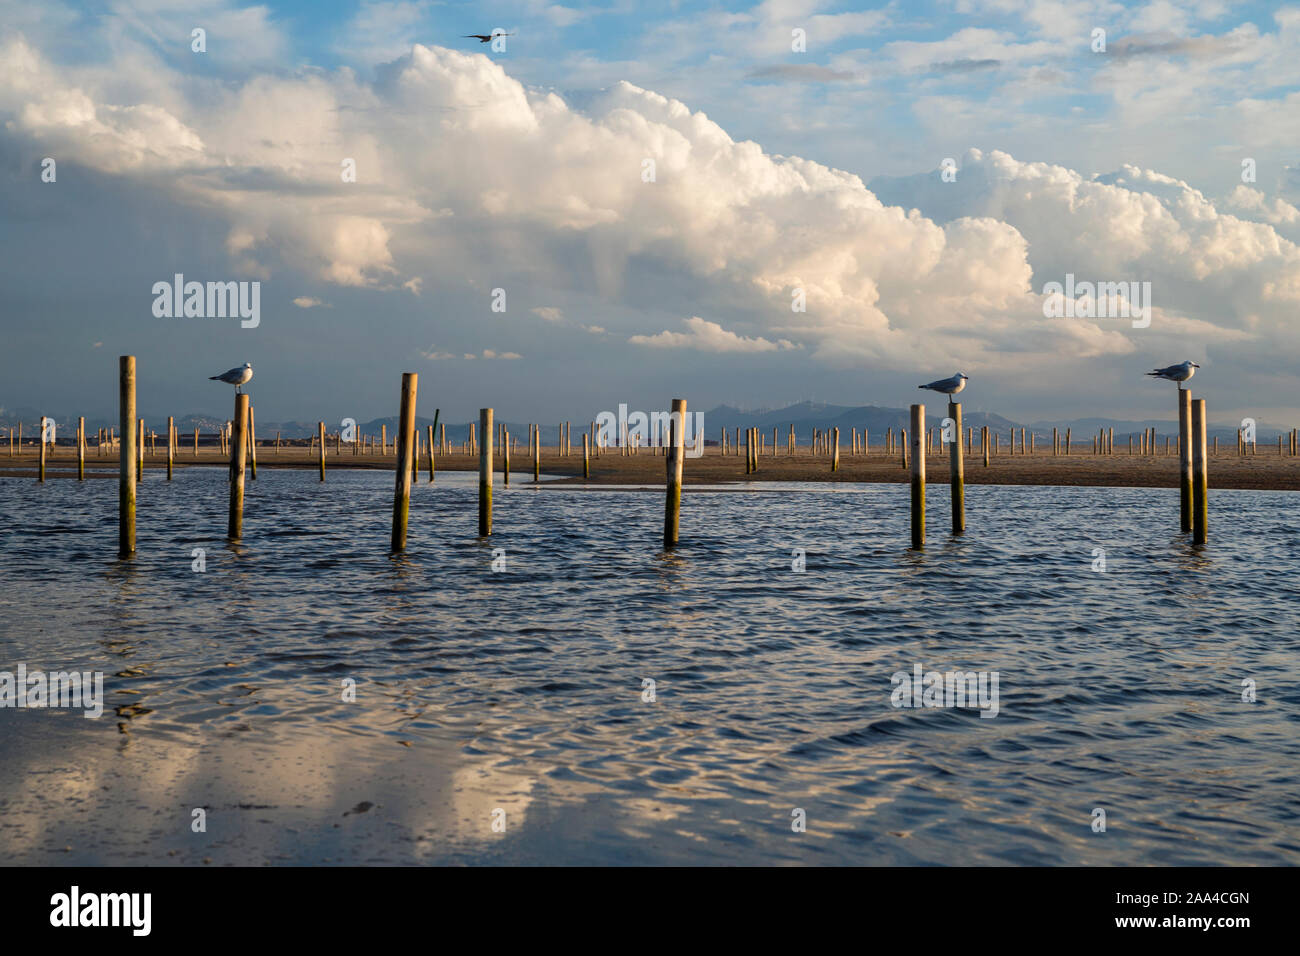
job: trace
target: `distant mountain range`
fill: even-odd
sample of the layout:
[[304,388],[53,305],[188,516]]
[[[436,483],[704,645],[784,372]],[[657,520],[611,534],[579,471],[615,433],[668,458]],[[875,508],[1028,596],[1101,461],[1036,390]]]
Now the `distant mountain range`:
[[[886,430],[908,428],[910,409],[873,406],[848,406],[803,402],[780,409],[748,411],[723,404],[703,413],[706,441],[716,444],[724,427],[734,441],[736,428],[760,427],[769,437],[775,427],[782,443],[793,423],[799,444],[806,444],[814,428],[825,431],[839,427],[842,443],[848,444],[850,429],[867,429],[873,445],[881,441]],[[987,425],[992,433],[1006,437],[1024,427],[1041,441],[1050,439],[1053,427],[1058,428],[1062,437],[1069,427],[1075,442],[1088,442],[1101,428],[1113,428],[1117,450],[1132,435],[1154,427],[1160,439],[1178,434],[1176,421],[1152,419],[1135,421],[1092,418],[1022,423],[991,413],[965,411],[963,425],[977,430]],[[255,422],[258,439],[306,440],[317,433],[317,422]],[[39,429],[40,414],[29,408],[0,411],[1,439],[7,440],[7,429],[22,423],[25,440]],[[197,413],[178,418],[176,424],[182,435],[191,435],[197,426],[201,439],[215,435],[225,418]],[[365,436],[378,436],[385,425],[390,439],[396,432],[397,416],[356,423],[359,431]],[[937,428],[947,410],[943,396],[925,395],[928,424]],[[1256,435],[1258,443],[1275,443],[1279,435],[1289,434],[1289,428],[1257,422]],[[456,445],[468,439],[469,423],[444,421],[448,440]],[[71,441],[76,426],[76,417],[55,417],[59,441]],[[1210,426],[1208,438],[1235,443],[1237,425]],[[556,445],[559,423],[541,423],[543,445]],[[86,430],[92,438],[98,428],[117,428],[117,420],[87,419]],[[167,418],[145,414],[146,429],[165,434]],[[572,441],[580,448],[581,434],[591,422],[572,420]],[[527,423],[505,422],[510,433],[526,441]],[[422,432],[434,422],[431,417],[417,417],[417,428]],[[326,422],[327,433],[333,435],[342,427],[339,422]]]

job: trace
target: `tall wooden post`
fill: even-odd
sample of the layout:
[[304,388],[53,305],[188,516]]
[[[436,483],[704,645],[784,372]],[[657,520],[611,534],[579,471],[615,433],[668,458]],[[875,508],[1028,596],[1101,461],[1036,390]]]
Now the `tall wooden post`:
[[1180,530],[1185,533],[1192,530],[1193,490],[1192,458],[1193,452],[1193,441],[1191,419],[1191,391],[1180,387],[1178,391],[1180,485]]
[[478,533],[480,537],[490,535],[492,531],[492,478],[493,464],[492,455],[493,433],[493,409],[484,408],[480,410],[479,473]]
[[540,482],[540,450],[541,446],[540,433],[540,426],[535,426],[534,431],[532,455],[533,465],[533,473],[534,483]]
[[86,440],[85,433],[84,416],[78,418],[77,436],[78,458],[78,476],[79,480],[84,480],[85,466],[85,450]]
[[988,426],[982,426],[981,433],[981,445],[983,456],[983,467],[989,467],[990,450],[989,443]]
[[924,448],[925,432],[925,407],[920,404],[912,404],[911,409],[911,541],[913,549],[919,550],[924,548],[925,536],[925,483],[926,477]]
[[47,445],[45,437],[47,416],[40,416],[39,453],[38,482],[44,483],[45,479]]
[[687,400],[674,398],[671,405],[670,430],[670,446],[667,461],[667,476],[664,533],[664,548],[676,547],[679,539],[679,523],[684,457],[684,428],[687,405]]
[[503,462],[503,485],[508,487],[510,476],[510,434],[508,430],[502,429],[501,434]]
[[435,425],[427,426],[428,463],[429,481],[433,483],[435,475],[435,458],[434,443]]
[[832,440],[833,444],[832,461],[832,465],[831,469],[833,473],[838,470],[840,453],[839,428],[834,426]]
[[390,547],[393,552],[403,551],[406,547],[414,449],[418,378],[417,373],[402,373],[398,428],[395,438],[396,465],[395,474],[395,486]]
[[122,439],[119,455],[119,557],[131,557],[136,551],[136,453],[134,445],[134,426],[136,415],[136,361],[134,356],[121,356],[119,360],[119,419]]
[[175,451],[173,438],[174,434],[174,417],[169,415],[168,420],[167,447],[167,480],[172,480],[173,476],[173,468]]
[[589,466],[590,462],[589,435],[585,433],[582,435],[583,447],[583,475],[584,481],[589,479]]
[[318,455],[319,481],[325,481],[326,468],[325,463],[326,452],[325,451],[325,426],[323,422],[318,422]]
[[964,463],[962,451],[962,405],[950,400],[948,408],[948,417],[953,420],[956,440],[949,443],[952,515],[952,531],[955,535],[965,533],[964,492]]
[[144,445],[145,441],[144,422],[143,418],[138,418],[136,427],[137,429],[136,444],[137,448],[137,482],[142,481],[144,466]]
[[242,516],[245,485],[245,464],[247,452],[249,395],[241,392],[235,395],[235,413],[233,422],[231,448],[231,475],[228,520],[228,539],[239,540],[242,534]]
[[1206,544],[1208,531],[1208,508],[1207,493],[1208,489],[1206,459],[1206,433],[1207,429],[1206,410],[1206,403],[1204,399],[1191,401],[1191,422],[1193,485],[1193,543],[1198,544]]

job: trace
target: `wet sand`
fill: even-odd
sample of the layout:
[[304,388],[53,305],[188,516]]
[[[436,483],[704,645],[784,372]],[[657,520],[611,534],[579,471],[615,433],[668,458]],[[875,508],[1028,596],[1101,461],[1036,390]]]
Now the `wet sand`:
[[[1126,447],[1113,456],[1094,456],[1091,451],[1055,456],[1048,450],[1026,455],[993,455],[986,469],[978,452],[965,460],[965,476],[967,484],[1128,487],[1177,487],[1178,456],[1128,456]],[[785,454],[761,457],[757,473],[746,476],[744,455],[723,455],[713,446],[698,458],[686,457],[683,480],[689,485],[753,482],[907,482],[908,476],[898,455],[887,457],[882,449],[873,448],[868,456],[841,454],[839,470],[832,473],[829,458],[812,455],[805,446],[792,457]],[[581,450],[561,458],[554,447],[542,449],[541,471],[552,479],[542,484],[570,487],[660,484],[665,480],[666,460],[645,450],[626,457],[613,450],[591,460],[590,480],[583,482]],[[1276,447],[1261,447],[1257,453],[1239,458],[1231,448],[1211,456],[1208,476],[1211,489],[1300,490],[1300,457],[1278,456]],[[258,463],[261,468],[317,468],[317,458],[305,444],[298,446],[258,446]],[[326,468],[395,469],[395,455],[352,453],[346,446],[341,453],[327,450]],[[30,446],[10,459],[0,452],[0,477],[35,477],[39,453]],[[197,458],[189,447],[176,458],[176,468],[225,466],[226,458],[214,447],[200,447]],[[61,447],[47,461],[47,479],[76,477],[76,456],[71,447]],[[91,448],[86,459],[87,478],[108,478],[117,476],[117,456],[98,456]],[[477,471],[478,455],[453,454],[436,458],[436,470]],[[532,482],[531,463],[524,448],[511,456],[511,482]],[[934,454],[927,457],[927,479],[932,483],[948,482],[948,454]],[[167,467],[165,455],[146,457],[145,466],[150,472]],[[420,477],[427,481],[427,457],[421,461]]]

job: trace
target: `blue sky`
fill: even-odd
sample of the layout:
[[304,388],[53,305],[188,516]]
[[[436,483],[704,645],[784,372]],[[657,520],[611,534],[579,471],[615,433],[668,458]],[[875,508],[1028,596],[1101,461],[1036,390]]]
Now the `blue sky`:
[[[918,383],[961,369],[972,376],[967,405],[1024,419],[1098,414],[1132,419],[1163,411],[1169,397],[1141,379],[1146,368],[1192,358],[1219,413],[1282,421],[1300,416],[1294,357],[1300,344],[1300,6],[1162,1],[1144,4],[1003,0],[855,5],[802,0],[761,4],[337,3],[136,2],[26,5],[0,0],[0,222],[9,252],[0,266],[0,406],[110,413],[116,354],[140,356],[143,402],[159,414],[215,410],[227,397],[210,391],[206,376],[248,359],[266,420],[390,414],[400,371],[420,371],[426,396],[460,419],[487,403],[509,418],[585,419],[608,407],[657,408],[678,394],[705,408],[723,401],[770,407],[810,397],[845,404],[907,404]],[[179,272],[197,281],[260,281],[263,313],[255,330],[222,319],[154,317],[150,288]],[[1047,319],[1042,288],[1068,273],[1093,282],[1151,282],[1151,325],[1138,329],[1122,318]],[[459,35],[498,28],[515,32],[502,52]],[[339,181],[343,160],[355,160],[357,182]],[[206,29],[206,51],[191,50],[193,28]],[[41,181],[46,158],[57,160],[57,181]],[[506,311],[493,311],[493,289],[505,290]],[[1095,29],[1106,30],[1106,51],[1093,51]]]

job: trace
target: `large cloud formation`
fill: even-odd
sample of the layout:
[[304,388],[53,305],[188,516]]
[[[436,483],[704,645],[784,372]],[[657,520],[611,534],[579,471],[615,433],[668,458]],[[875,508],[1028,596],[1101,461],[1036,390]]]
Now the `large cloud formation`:
[[[831,365],[869,362],[922,367],[1006,368],[1169,346],[1177,359],[1262,336],[1296,344],[1291,316],[1300,297],[1300,251],[1284,234],[1297,225],[1295,207],[1243,188],[1217,204],[1186,184],[1134,166],[1105,177],[971,150],[951,183],[938,171],[865,185],[859,177],[799,157],[769,155],[756,143],[734,141],[718,124],[682,103],[623,82],[583,100],[580,110],[552,91],[528,89],[489,56],[418,44],[365,82],[349,69],[280,73],[252,65],[236,83],[164,69],[124,91],[101,70],[55,67],[21,34],[0,44],[0,112],[36,160],[50,154],[119,177],[143,180],[222,221],[231,268],[251,277],[298,273],[326,284],[425,294],[463,285],[515,292],[535,288],[656,309],[643,290],[660,276],[680,276],[691,300],[670,322],[617,329],[634,349],[661,346],[735,352],[805,349],[797,353]],[[1041,286],[1068,273],[1093,281],[1151,281],[1155,321],[1140,331],[1121,319],[1045,319]]]

